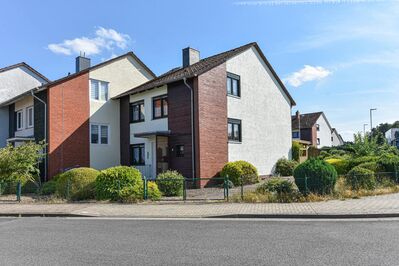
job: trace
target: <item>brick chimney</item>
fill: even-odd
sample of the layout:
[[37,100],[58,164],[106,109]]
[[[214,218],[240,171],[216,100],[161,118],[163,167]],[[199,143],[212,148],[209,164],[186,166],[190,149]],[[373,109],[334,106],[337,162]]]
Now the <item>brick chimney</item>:
[[79,72],[90,67],[90,59],[86,57],[85,58],[85,54],[81,54],[77,57],[76,58],[76,72]]
[[197,50],[190,47],[189,47],[182,49],[182,56],[183,62],[182,66],[185,67],[189,66],[200,61],[200,52]]

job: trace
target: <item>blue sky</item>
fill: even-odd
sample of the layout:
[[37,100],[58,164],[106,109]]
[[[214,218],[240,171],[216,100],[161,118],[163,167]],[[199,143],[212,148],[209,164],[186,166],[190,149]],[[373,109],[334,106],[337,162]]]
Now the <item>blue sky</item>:
[[374,124],[399,120],[398,108],[399,104],[399,2],[378,0],[308,0],[252,1],[217,0],[201,1],[24,1],[2,1],[0,16],[1,55],[0,68],[23,60],[51,79],[55,79],[74,71],[74,58],[83,48],[95,64],[132,49],[157,75],[181,64],[181,49],[190,46],[200,50],[202,58],[254,41],[258,43],[298,104],[293,111],[298,109],[302,112],[324,111],[333,126],[348,140],[352,139],[352,134],[363,130],[363,123],[369,123],[369,108],[378,108],[374,115]]

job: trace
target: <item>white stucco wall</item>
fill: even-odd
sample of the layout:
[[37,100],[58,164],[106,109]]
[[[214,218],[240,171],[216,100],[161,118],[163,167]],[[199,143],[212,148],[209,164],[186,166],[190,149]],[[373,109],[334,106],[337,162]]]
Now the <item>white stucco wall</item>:
[[332,146],[331,135],[331,128],[328,124],[326,120],[322,114],[318,119],[316,123],[317,124],[319,124],[320,131],[317,131],[317,138],[321,139],[320,140],[320,144],[316,146],[318,147],[317,148],[327,147],[331,147]]
[[[90,100],[90,123],[95,123],[107,125],[109,126],[109,140],[108,144],[90,144],[90,166],[97,169],[103,169],[120,164],[120,118],[119,100],[108,100],[107,102]],[[122,93],[147,81],[152,78],[150,74],[145,71],[132,57],[128,56],[97,69],[90,71],[89,78],[92,79],[109,82],[109,99]]]
[[168,131],[168,118],[153,119],[152,108],[152,99],[155,97],[167,94],[167,85],[161,87],[141,93],[132,95],[130,97],[130,103],[144,100],[145,117],[145,121],[143,122],[134,123],[130,124],[130,144],[138,144],[145,143],[145,165],[151,165],[155,174],[156,163],[155,165],[155,144],[155,137],[147,138],[138,138],[133,135],[137,133],[142,133],[160,131]]
[[32,107],[34,103],[33,101],[33,97],[31,96],[26,96],[19,100],[20,101],[15,102],[15,112],[22,110],[23,114],[23,129],[15,131],[15,136],[18,137],[32,137],[34,134],[34,128],[32,127],[28,127],[27,122],[27,109],[28,107]]
[[7,140],[9,136],[9,110],[8,106],[6,106],[1,108],[0,109],[0,148],[5,147],[7,144]]
[[0,73],[0,103],[11,99],[21,94],[47,82],[32,72],[28,69],[24,67],[16,67],[18,68],[11,69],[7,71]]
[[332,135],[331,133],[332,139],[332,146],[339,146],[343,144],[343,142],[342,144],[339,138],[339,136],[338,136],[336,131],[332,131]]
[[242,143],[238,144],[234,143],[229,143],[228,148],[228,161],[245,160],[256,166],[260,175],[269,175],[274,171],[274,167],[277,160],[282,157],[291,158],[292,133],[291,132],[291,109],[290,102],[255,49],[253,48],[227,61],[226,65],[227,71],[240,76],[241,88],[241,98],[235,98],[228,96],[228,118],[240,119],[242,124]]

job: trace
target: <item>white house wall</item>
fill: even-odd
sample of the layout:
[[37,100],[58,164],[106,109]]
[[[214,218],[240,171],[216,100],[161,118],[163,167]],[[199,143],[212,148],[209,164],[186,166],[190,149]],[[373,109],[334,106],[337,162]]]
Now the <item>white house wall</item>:
[[109,126],[109,144],[90,144],[90,166],[97,169],[102,169],[121,164],[120,163],[120,119],[119,100],[111,100],[111,98],[120,94],[147,81],[152,78],[150,74],[145,72],[142,66],[137,63],[132,57],[128,56],[97,69],[90,71],[89,78],[97,80],[109,82],[109,99],[107,102],[90,100],[90,123],[95,123]]
[[28,127],[27,122],[27,109],[28,107],[32,107],[34,104],[33,97],[31,96],[25,96],[20,100],[16,102],[15,103],[15,112],[22,111],[23,113],[23,128],[20,130],[16,130],[15,133],[15,137],[32,137],[34,134],[34,128],[32,127]]
[[332,146],[339,146],[343,144],[344,143],[341,143],[340,139],[336,132],[337,131],[332,131],[331,138],[332,136]]
[[228,117],[242,120],[242,143],[238,144],[234,143],[229,143],[228,148],[228,161],[245,160],[255,165],[261,175],[273,174],[275,164],[278,159],[284,157],[291,158],[292,135],[291,130],[291,106],[289,100],[282,90],[261,58],[256,49],[252,48],[233,58],[227,61],[226,65],[227,71],[240,76],[241,88],[241,98],[236,98],[228,96]]
[[317,131],[317,138],[321,139],[320,140],[320,144],[316,146],[318,147],[317,148],[327,147],[331,147],[332,146],[331,135],[331,128],[328,124],[326,120],[322,114],[318,119],[316,123],[317,124],[319,124],[320,131]]
[[0,108],[0,148],[5,147],[7,143],[7,140],[9,136],[9,107],[8,106]]

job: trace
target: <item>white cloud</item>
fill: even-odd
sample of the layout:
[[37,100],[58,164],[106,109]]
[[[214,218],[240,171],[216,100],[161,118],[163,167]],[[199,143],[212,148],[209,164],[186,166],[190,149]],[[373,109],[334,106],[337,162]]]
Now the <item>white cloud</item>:
[[311,81],[320,80],[332,74],[332,72],[325,68],[320,66],[316,66],[304,65],[304,67],[298,71],[296,72],[291,73],[288,77],[284,79],[285,82],[294,87],[298,87],[302,85],[303,83]]
[[112,29],[107,29],[100,26],[95,32],[95,37],[91,38],[87,37],[82,37],[73,39],[65,40],[61,43],[49,44],[48,49],[55,53],[67,55],[78,54],[83,51],[87,55],[93,55],[100,54],[104,50],[113,51],[116,47],[122,49],[126,49],[128,44],[130,41],[130,36],[126,34],[120,33]]

